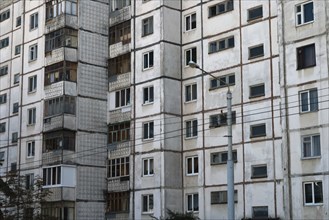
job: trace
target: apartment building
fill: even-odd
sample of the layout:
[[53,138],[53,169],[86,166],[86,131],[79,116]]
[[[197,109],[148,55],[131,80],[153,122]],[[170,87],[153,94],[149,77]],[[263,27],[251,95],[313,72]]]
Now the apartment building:
[[278,6],[279,16],[278,31],[279,35],[280,75],[281,101],[283,105],[282,112],[283,144],[284,148],[283,157],[284,164],[283,168],[284,176],[284,192],[286,204],[285,217],[295,219],[328,219],[329,202],[328,183],[329,160],[328,155],[329,132],[328,127],[329,113],[328,106],[329,84],[328,80],[329,56],[328,40],[329,36],[328,21],[329,3],[325,1],[280,1]]
[[[0,175],[4,177],[15,170],[31,181],[38,176],[43,178],[45,188],[53,192],[41,209],[43,214],[64,219],[164,219],[167,215],[167,209],[180,212],[190,212],[202,219],[227,219],[227,110],[226,95],[228,88],[232,92],[233,146],[235,193],[235,218],[240,219],[259,218],[326,219],[329,211],[328,186],[328,89],[328,44],[329,40],[328,23],[329,4],[325,1],[249,0],[95,0],[91,1],[61,0],[30,1],[25,0],[14,0],[0,2],[0,161]],[[202,70],[190,67],[189,61],[197,63]]]
[[[61,219],[104,219],[104,196],[106,169],[107,135],[106,112],[108,80],[107,68],[108,46],[108,1],[79,1],[74,0],[24,1],[1,1],[1,37],[0,66],[2,72],[1,77],[1,113],[0,154],[4,161],[1,167],[1,176],[16,170],[30,180],[26,184],[31,184],[37,176],[42,177],[44,188],[49,189],[52,193],[42,210],[43,214]],[[25,219],[29,219],[33,211],[24,209]]]

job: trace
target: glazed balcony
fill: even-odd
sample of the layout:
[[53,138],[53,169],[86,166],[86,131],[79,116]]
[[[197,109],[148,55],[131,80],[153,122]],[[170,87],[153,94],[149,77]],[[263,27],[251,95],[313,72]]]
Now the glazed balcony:
[[47,34],[56,30],[66,27],[70,27],[74,29],[78,29],[78,18],[79,17],[70,15],[63,14],[61,15],[47,20],[45,26],[45,34]]
[[111,26],[115,25],[119,23],[121,23],[130,19],[131,19],[131,6],[129,5],[126,6],[121,8],[122,7],[115,8],[115,5],[110,13],[109,18],[109,25]]

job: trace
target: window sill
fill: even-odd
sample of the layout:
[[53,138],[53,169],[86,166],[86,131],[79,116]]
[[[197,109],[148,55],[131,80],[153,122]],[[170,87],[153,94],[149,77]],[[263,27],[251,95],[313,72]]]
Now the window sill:
[[32,90],[34,91],[29,91],[28,94],[32,94],[36,93],[36,90]]
[[249,99],[251,99],[263,97],[266,95],[264,94],[260,94],[262,95],[249,96]]
[[300,111],[300,113],[301,115],[309,113],[314,113],[319,111],[319,109],[315,110],[305,111]]
[[262,134],[260,135],[251,135],[250,138],[257,138],[262,137],[266,137],[266,134]]
[[145,69],[144,67],[142,71],[146,71],[154,68],[154,66],[146,68]]
[[323,206],[323,203],[313,203],[305,204],[304,202],[304,206],[309,207],[319,206]]
[[321,155],[319,156],[314,156],[306,157],[302,157],[301,160],[306,160],[307,161],[308,160],[321,159]]
[[142,215],[151,215],[155,213],[152,211],[148,212],[142,212]]
[[304,26],[310,24],[314,23],[314,19],[313,21],[311,21],[304,23],[300,24],[296,24],[296,28]]
[[33,159],[35,157],[33,156],[28,156],[25,158],[29,159]]
[[195,102],[197,102],[197,99],[192,99],[194,100],[186,101],[185,100],[184,104],[189,104]]
[[198,136],[192,136],[190,137],[185,137],[185,140],[197,139]]
[[146,37],[153,34],[153,32],[145,34],[142,34],[142,37]]
[[196,30],[196,28],[192,28],[194,29],[184,30],[184,33],[186,33]]
[[305,69],[312,68],[316,66],[316,64],[312,64],[314,65],[300,67],[299,69],[297,66],[296,71],[304,70]]
[[34,127],[35,125],[35,123],[31,124],[27,124],[27,127]]
[[153,100],[152,102],[145,102],[141,105],[143,106],[153,105],[151,104],[153,104]]
[[154,177],[154,174],[149,174],[151,175],[142,175],[142,177]]
[[142,139],[143,142],[150,142],[154,140],[154,138],[150,138],[146,139]]
[[260,21],[262,20],[263,16],[264,15],[253,18],[249,19],[248,17],[247,22],[250,23]]
[[263,175],[261,176],[251,176],[251,179],[256,179],[265,178],[269,177],[267,175]]
[[186,174],[187,177],[198,176],[198,173],[193,173],[191,174]]
[[264,54],[261,54],[256,56],[250,57],[248,57],[248,60],[251,60],[259,58],[264,57]]

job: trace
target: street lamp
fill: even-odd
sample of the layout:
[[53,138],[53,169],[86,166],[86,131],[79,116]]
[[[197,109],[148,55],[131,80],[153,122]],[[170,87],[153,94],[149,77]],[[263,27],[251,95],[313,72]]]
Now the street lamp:
[[201,68],[198,64],[192,61],[188,63],[190,67],[199,69],[200,70],[204,73],[208,74],[226,85],[228,89],[227,92],[227,129],[228,145],[228,149],[227,170],[227,185],[228,191],[227,189],[228,201],[228,214],[227,219],[231,220],[235,219],[234,202],[234,172],[232,148],[232,94],[230,90],[229,85],[224,81],[219,78],[214,76]]

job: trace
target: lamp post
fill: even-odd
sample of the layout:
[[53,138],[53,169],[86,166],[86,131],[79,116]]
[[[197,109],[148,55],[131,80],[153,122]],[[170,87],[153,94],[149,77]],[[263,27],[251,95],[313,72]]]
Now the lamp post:
[[228,214],[227,216],[228,220],[232,220],[235,219],[234,202],[234,172],[232,148],[232,94],[230,90],[229,85],[224,81],[217,77],[216,77],[202,69],[198,64],[190,60],[189,65],[190,67],[199,69],[200,70],[204,73],[208,74],[212,77],[220,81],[221,82],[225,83],[228,89],[227,92],[227,127],[228,149],[227,170],[227,185],[228,191],[227,189],[228,207]]

